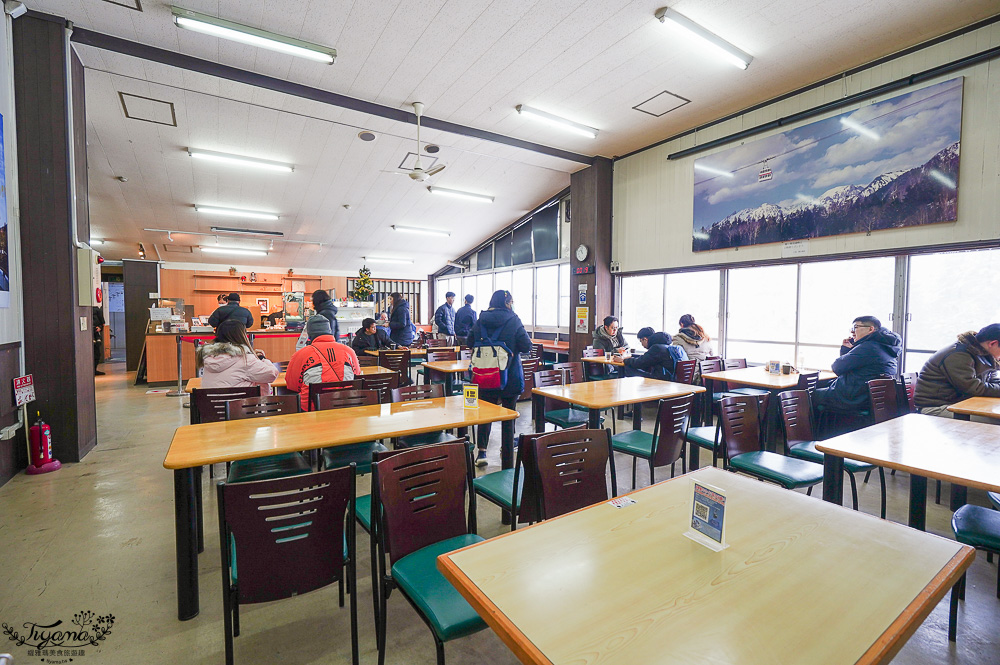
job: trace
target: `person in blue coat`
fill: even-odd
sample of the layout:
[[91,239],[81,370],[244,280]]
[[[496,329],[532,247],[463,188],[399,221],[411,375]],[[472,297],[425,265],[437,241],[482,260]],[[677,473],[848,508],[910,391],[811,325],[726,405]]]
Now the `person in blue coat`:
[[894,377],[898,371],[898,364],[902,351],[901,336],[890,330],[882,327],[881,323],[875,316],[860,316],[853,321],[852,336],[843,340],[839,358],[833,362],[831,368],[837,377],[828,387],[815,390],[813,397],[814,403],[819,409],[842,412],[855,412],[865,409],[869,402],[867,382],[873,379]]
[[[524,389],[523,369],[519,354],[531,352],[532,343],[520,319],[513,311],[513,298],[510,292],[505,290],[498,290],[493,293],[489,305],[489,309],[481,313],[468,338],[471,346],[475,346],[477,342],[489,340],[498,343],[503,343],[511,353],[510,363],[508,367],[506,384],[501,390],[481,390],[479,396],[485,401],[500,405],[511,410],[515,409],[517,399]],[[487,465],[486,451],[488,447],[491,424],[478,425],[477,438],[478,451],[476,465],[482,467]],[[514,431],[514,420],[502,421],[502,436],[512,438]]]
[[456,295],[454,292],[448,291],[445,296],[447,301],[440,306],[435,313],[434,321],[437,327],[437,338],[445,341],[447,346],[454,346],[455,342],[455,322],[456,314],[453,305]]
[[624,376],[629,377],[636,376],[661,380],[673,381],[677,360],[688,360],[687,354],[679,345],[673,345],[671,335],[663,332],[656,332],[650,327],[644,327],[638,331],[637,336],[640,343],[647,351],[640,356],[616,356],[624,361]]
[[472,306],[475,297],[469,294],[464,297],[465,305],[456,311],[454,324],[455,328],[456,342],[463,346],[467,346],[467,339],[477,321],[477,315]]
[[389,295],[392,301],[389,321],[390,335],[390,339],[399,346],[406,347],[410,346],[413,342],[415,328],[412,323],[410,315],[410,309],[408,301],[404,299],[401,293],[396,292]]

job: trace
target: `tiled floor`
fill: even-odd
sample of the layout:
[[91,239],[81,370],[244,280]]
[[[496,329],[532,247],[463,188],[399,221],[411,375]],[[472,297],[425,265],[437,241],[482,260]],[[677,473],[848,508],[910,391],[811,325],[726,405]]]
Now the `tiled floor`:
[[[99,445],[82,463],[69,465],[54,474],[36,477],[18,476],[0,489],[0,541],[4,560],[0,567],[0,621],[23,633],[23,623],[49,624],[61,619],[69,628],[74,614],[83,611],[115,616],[112,630],[99,645],[73,657],[73,663],[110,665],[202,663],[216,665],[224,662],[218,544],[213,493],[206,490],[206,550],[199,558],[201,577],[201,614],[189,623],[176,621],[172,476],[161,464],[174,428],[186,423],[188,415],[179,400],[129,385],[120,364],[105,366],[108,376],[98,378]],[[349,663],[348,612],[337,608],[336,586],[279,603],[242,608],[242,634],[236,641],[237,663]],[[946,663],[977,665],[1000,663],[1000,601],[995,596],[997,565],[979,556],[973,565],[966,600],[961,610],[958,645],[947,642],[947,599],[940,604],[893,662],[901,664]],[[387,663],[434,663],[434,641],[408,604],[396,594],[390,600]],[[490,630],[445,645],[449,664],[516,663],[516,659]],[[376,663],[367,547],[359,547],[359,617],[362,663]],[[889,477],[889,519],[905,521],[907,511],[907,475]],[[930,500],[928,514],[929,531],[950,537],[950,511]],[[503,532],[497,508],[481,502],[479,509],[480,534],[488,537]],[[862,509],[876,515],[880,498],[876,478],[861,488]],[[0,649],[12,651],[17,664],[42,662],[40,658],[27,656],[27,648],[3,639]],[[517,430],[529,429],[530,404],[521,403]],[[619,478],[624,490],[630,475],[628,461],[620,460]],[[493,444],[488,471],[499,467],[498,450]],[[971,501],[984,504],[984,495],[971,491]],[[68,663],[68,657],[45,658],[48,663]],[[646,483],[646,473],[640,468],[639,485]],[[367,476],[359,484],[367,490]]]

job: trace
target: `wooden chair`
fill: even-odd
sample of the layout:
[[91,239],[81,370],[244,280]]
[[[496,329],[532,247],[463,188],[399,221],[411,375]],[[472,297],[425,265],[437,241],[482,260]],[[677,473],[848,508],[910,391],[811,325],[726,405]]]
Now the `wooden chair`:
[[[727,385],[725,389],[728,393],[737,394],[758,396],[771,393],[767,390],[750,387],[739,387],[733,388]],[[737,359],[723,359],[723,371],[739,369],[743,369],[747,367],[747,362],[745,358]]]
[[[301,453],[295,452],[257,458],[238,460],[230,463],[226,482],[231,484],[272,479],[309,473],[313,470],[310,461]],[[298,396],[294,395],[256,397],[230,401],[225,403],[226,413],[226,420],[231,420],[266,417],[299,412]]]
[[698,361],[694,360],[687,360],[683,361],[677,361],[675,365],[675,382],[693,385],[695,382]]
[[537,473],[537,490],[540,519],[549,519],[609,499],[608,490],[607,470],[610,465],[611,485],[611,497],[617,496],[617,481],[609,429],[568,429],[547,434],[525,443],[526,449],[524,455],[531,456],[531,463]]
[[299,412],[299,406],[297,397],[293,395],[274,396],[244,398],[225,402],[226,420],[233,420],[272,416]]
[[897,397],[901,413],[914,413],[918,411],[914,401],[916,384],[918,377],[918,372],[911,372],[900,375],[899,385],[901,389]]
[[[426,362],[445,362],[458,360],[458,353],[449,348],[448,350],[438,351],[428,351],[426,358]],[[444,385],[447,378],[444,373],[420,366],[417,373],[423,376],[424,383],[435,383]]]
[[[586,369],[585,365],[592,365],[592,363],[585,363],[581,361],[576,361],[572,362],[555,363],[550,367],[555,370],[567,371],[569,384],[581,383],[590,379],[586,374]],[[615,409],[612,407],[602,410],[602,413],[608,413],[611,417],[612,432],[616,433]],[[586,408],[579,405],[570,405],[570,409],[587,412]],[[621,413],[622,407],[619,407],[619,418],[623,417]]]
[[360,377],[362,390],[374,390],[378,392],[379,398],[379,403],[387,403],[391,402],[391,391],[399,386],[399,376],[397,372],[390,374],[364,375]]
[[319,395],[332,392],[347,390],[357,390],[361,389],[361,379],[353,379],[353,380],[330,382],[321,382],[308,385],[308,403],[311,410],[317,410],[316,404],[316,400]]
[[378,576],[375,592],[378,598],[377,631],[378,665],[384,664],[387,624],[387,601],[392,591],[398,589],[428,625],[434,637],[438,665],[445,664],[444,643],[486,629],[485,622],[439,571],[436,564],[437,556],[483,541],[476,533],[476,495],[471,490],[473,471],[472,460],[465,442],[410,448],[374,464],[373,478],[372,519],[377,548],[376,557]]
[[447,340],[432,338],[429,337],[424,340],[425,345],[428,349],[433,348],[437,348],[444,347],[448,346]]
[[[235,484],[218,483],[218,503],[226,665],[234,665],[234,638],[240,634],[239,605],[273,601],[303,594],[338,581],[340,588],[340,607],[344,606],[344,583],[346,578],[350,596],[352,663],[358,665],[356,558],[355,529],[346,527],[355,520],[355,475],[352,466],[292,477]],[[308,504],[308,517],[302,509]]]
[[[560,428],[567,429],[582,425],[587,425],[589,421],[589,411],[572,408],[564,402],[551,398],[545,397],[543,401],[543,420]],[[534,387],[540,388],[566,384],[566,371],[555,369],[533,373],[533,379]],[[601,417],[601,425],[605,419]]]
[[[391,394],[391,401],[395,403],[440,398],[444,397],[444,387],[440,384],[425,384],[392,389]],[[395,449],[407,448],[437,444],[452,443],[460,438],[443,431],[423,433],[414,434],[396,438],[393,445]]]
[[410,350],[396,350],[392,351],[383,351],[379,353],[379,365],[397,373],[399,377],[398,381],[400,385],[407,385],[411,382],[409,376],[409,372],[411,356]]
[[[366,474],[370,472],[374,453],[388,451],[387,447],[375,441],[324,448],[321,452],[320,468],[325,469],[354,464],[358,474]],[[318,411],[374,405],[378,405],[378,393],[374,390],[339,390],[317,394],[313,411]]]
[[532,348],[529,353],[529,357],[537,359],[541,362],[544,358],[544,347],[542,343],[532,342]]
[[652,435],[641,430],[633,430],[612,436],[612,450],[633,456],[632,489],[636,488],[636,470],[638,458],[648,461],[650,476],[650,484],[655,484],[654,467],[670,465],[672,479],[674,475],[675,464],[679,459],[682,464],[682,472],[686,474],[685,443],[685,435],[693,401],[692,394],[658,400],[657,415]]
[[521,358],[524,380],[524,390],[518,398],[518,402],[531,399],[532,389],[534,386],[533,375],[539,368],[539,359],[531,357]]
[[226,420],[226,401],[260,396],[260,386],[251,386],[249,387],[217,388],[196,388],[192,390],[190,414],[190,424],[195,424],[211,422],[218,422]]
[[378,366],[378,357],[370,355],[366,353],[363,352],[357,355],[359,366],[362,367]]
[[819,377],[820,372],[805,373],[800,373],[798,378],[797,389],[800,390],[807,390],[811,395],[818,385]]
[[876,424],[896,418],[900,415],[897,398],[896,380],[889,378],[873,379],[867,382],[869,396],[870,410],[872,421]]
[[[603,380],[608,378],[608,370],[607,366],[597,363],[580,363],[585,365],[586,380],[590,381],[597,380]],[[583,358],[602,358],[606,355],[603,349],[590,348],[585,350],[581,353]]]
[[[780,392],[777,396],[784,425],[785,452],[792,457],[820,464],[824,462],[824,454],[816,449],[816,442],[812,422],[811,395],[807,390],[797,389]],[[881,484],[881,517],[885,520],[886,510],[886,489],[884,469],[873,465],[845,458],[844,463],[844,470],[847,474],[850,482],[854,509],[858,510],[859,504],[855,474],[862,472],[868,474],[877,467]],[[866,474],[865,483],[869,479]]]
[[470,348],[462,348],[459,353],[460,353],[460,360],[465,361],[471,361],[473,354],[473,350]]

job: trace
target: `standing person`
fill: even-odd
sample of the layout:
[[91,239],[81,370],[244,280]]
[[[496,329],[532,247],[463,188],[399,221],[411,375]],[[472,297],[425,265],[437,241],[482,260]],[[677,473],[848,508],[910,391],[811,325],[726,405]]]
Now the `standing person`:
[[[498,343],[504,343],[511,354],[510,363],[508,367],[506,385],[500,390],[480,390],[480,398],[490,403],[497,404],[509,409],[515,409],[517,399],[524,389],[524,378],[520,355],[531,351],[532,344],[519,317],[512,310],[513,298],[510,292],[505,290],[498,290],[493,293],[489,305],[489,309],[481,313],[478,321],[473,327],[469,336],[470,343],[474,346],[477,342],[491,340]],[[486,453],[488,446],[491,428],[491,422],[478,426],[477,438],[478,450],[476,465],[483,468],[487,465]],[[502,422],[502,436],[506,439],[513,439],[514,420]]]
[[673,344],[679,346],[684,349],[689,359],[701,361],[714,354],[709,335],[701,326],[696,323],[694,317],[688,313],[680,317],[679,324],[680,328],[678,333],[673,336]]
[[435,313],[435,322],[438,331],[437,338],[445,340],[448,346],[454,346],[455,342],[455,312],[453,305],[456,295],[454,292],[448,291],[445,295],[446,302],[440,306]]
[[233,292],[227,296],[227,304],[216,309],[209,319],[209,325],[217,329],[222,322],[230,319],[242,323],[248,329],[253,327],[254,321],[252,314],[249,310],[240,306],[240,294]]
[[362,327],[354,336],[351,342],[351,348],[359,355],[368,350],[390,349],[392,344],[387,334],[376,326],[376,321],[372,318],[365,318],[362,322]]
[[958,335],[957,341],[934,354],[925,364],[918,375],[914,399],[914,403],[922,414],[952,418],[954,414],[947,410],[948,406],[972,397],[1000,397],[1000,378],[995,373],[1000,367],[1000,322],[983,327],[978,333],[970,331]]
[[468,337],[477,320],[477,316],[475,311],[472,307],[474,298],[471,294],[467,294],[464,299],[465,304],[455,313],[455,325],[456,343],[462,346],[468,346]]
[[843,340],[839,358],[834,361],[830,369],[839,376],[827,387],[814,390],[814,403],[821,409],[842,412],[854,412],[862,410],[869,404],[867,381],[882,377],[892,377],[897,374],[898,360],[902,352],[901,338],[898,334],[881,326],[880,320],[873,316],[860,316],[853,321],[852,336]]
[[402,347],[408,347],[413,343],[414,333],[414,327],[410,315],[410,309],[408,301],[403,298],[402,294],[397,292],[390,294],[391,302],[391,311],[389,321],[390,337],[393,342]]
[[336,316],[338,310],[327,291],[319,289],[312,293],[313,308],[316,314],[324,316],[329,321],[334,339],[339,342],[339,328]]
[[286,371],[286,389],[299,393],[301,410],[306,411],[310,410],[309,397],[309,385],[316,383],[342,381],[349,381],[362,374],[354,349],[335,341],[329,321],[325,316],[311,316],[307,323],[306,330],[309,341],[307,345],[293,354]]
[[260,386],[262,396],[271,394],[270,384],[278,377],[279,371],[272,362],[268,361],[262,351],[253,349],[247,335],[246,328],[242,322],[229,319],[219,324],[214,341],[199,348],[196,360],[199,368],[203,368],[202,388],[211,388]]
[[94,372],[95,376],[105,375],[105,373],[98,370],[98,365],[104,361],[103,329],[106,324],[101,307],[95,306],[92,309],[92,323],[94,352]]

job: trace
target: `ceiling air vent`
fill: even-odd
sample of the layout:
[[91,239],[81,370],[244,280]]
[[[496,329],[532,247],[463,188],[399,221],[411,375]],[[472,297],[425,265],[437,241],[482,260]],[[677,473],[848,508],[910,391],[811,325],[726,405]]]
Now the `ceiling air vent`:
[[177,126],[175,108],[172,102],[136,95],[129,93],[117,92],[126,118],[170,126]]
[[668,91],[664,91],[631,108],[644,113],[656,117],[660,117],[686,104],[690,103],[690,100],[679,96]]

